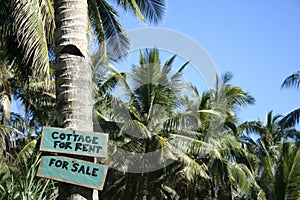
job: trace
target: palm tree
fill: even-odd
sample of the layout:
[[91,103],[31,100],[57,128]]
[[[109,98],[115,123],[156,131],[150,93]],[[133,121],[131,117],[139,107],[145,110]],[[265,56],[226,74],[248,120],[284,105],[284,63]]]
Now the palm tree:
[[[230,198],[235,195],[249,195],[249,189],[254,190],[255,194],[263,198],[264,194],[258,186],[253,177],[254,169],[248,157],[249,155],[242,147],[236,137],[238,135],[235,123],[237,122],[237,111],[245,106],[254,104],[254,98],[241,88],[229,83],[232,77],[232,73],[225,73],[220,80],[217,76],[216,87],[207,92],[205,92],[200,96],[196,90],[198,102],[197,103],[199,110],[211,110],[220,114],[208,116],[204,112],[200,117],[201,123],[197,131],[198,133],[192,138],[198,138],[198,141],[195,141],[191,138],[182,144],[184,140],[178,141],[179,145],[185,147],[186,151],[193,154],[192,158],[199,154],[199,149],[205,149],[206,155],[201,155],[203,156],[196,161],[200,163],[205,163],[212,181],[208,184],[211,188],[211,195],[221,199]],[[245,185],[247,179],[252,180]],[[232,131],[234,135],[227,131],[228,129]]]
[[[58,120],[59,126],[67,128],[80,129],[87,131],[92,131],[92,92],[91,88],[92,72],[89,61],[88,44],[88,30],[94,30],[99,42],[105,44],[102,47],[104,53],[117,51],[118,55],[123,55],[128,44],[127,38],[121,33],[122,29],[117,19],[117,13],[105,0],[80,0],[74,1],[62,0],[50,1],[52,0],[30,1],[18,0],[13,2],[9,1],[2,1],[1,6],[5,7],[4,11],[5,20],[1,21],[5,25],[1,30],[1,38],[5,43],[6,53],[13,58],[17,58],[22,62],[34,68],[24,68],[19,70],[23,77],[28,77],[35,74],[43,74],[48,83],[51,78],[49,74],[50,68],[48,52],[52,50],[55,42],[56,70],[56,96],[59,113]],[[116,1],[117,5],[122,6],[124,9],[133,11],[142,22],[146,19],[155,22],[157,22],[162,19],[165,4],[164,0],[134,1]],[[18,47],[21,52],[19,56],[12,55],[9,45],[14,45]],[[7,36],[13,37],[12,44],[6,41]],[[68,109],[70,105],[73,109]],[[108,51],[104,50],[108,47]],[[79,123],[81,127],[77,127]],[[113,39],[110,38],[115,35]]]
[[299,144],[290,142],[285,142],[280,145],[280,154],[279,161],[277,164],[276,170],[274,174],[275,176],[275,180],[274,195],[276,200],[283,199],[299,199],[300,197],[300,185],[299,181],[300,175],[299,171],[300,169],[300,151]]
[[[232,130],[236,135],[237,133],[236,127],[238,111],[244,107],[248,105],[252,105],[255,103],[255,99],[247,92],[241,88],[230,83],[230,81],[234,76],[229,72],[223,74],[220,79],[217,75],[216,81],[215,88],[204,92],[200,95],[195,87],[193,88],[197,101],[194,101],[193,106],[194,107],[196,106],[198,110],[212,110],[218,112],[219,116],[213,115],[209,117],[203,113],[201,117],[202,123],[198,131],[203,134],[201,135],[201,139],[203,139],[214,136],[219,137],[221,133],[225,130]],[[198,138],[200,139],[200,135]]]
[[[300,80],[300,71],[298,71],[289,76],[285,79],[281,86],[283,88],[294,88],[298,89],[299,88]],[[281,123],[285,124],[287,126],[294,126],[299,123],[300,119],[300,108],[299,108],[295,110],[286,115],[281,121]]]
[[[280,117],[281,116],[277,115],[273,116],[272,112],[268,112],[265,123],[258,121],[245,122],[239,126],[239,129],[242,133],[243,131],[248,135],[241,136],[241,141],[246,144],[246,149],[254,155],[257,155],[257,158],[253,160],[253,165],[256,169],[256,177],[258,177],[258,181],[261,186],[266,194],[266,198],[272,198],[273,191],[274,178],[273,173],[274,163],[276,163],[278,156],[278,151],[277,146],[281,141],[283,135],[282,133],[282,129],[279,123]],[[251,133],[258,134],[259,137],[256,143],[249,135]]]
[[[253,155],[252,164],[256,170],[255,171],[255,176],[258,183],[265,192],[267,199],[286,199],[288,195],[287,188],[296,181],[294,178],[298,178],[296,173],[294,177],[287,177],[289,173],[295,173],[291,167],[299,168],[296,163],[297,156],[295,153],[299,149],[297,143],[291,141],[299,132],[292,127],[288,127],[284,124],[282,124],[282,116],[278,115],[273,115],[272,111],[267,114],[265,122],[257,121],[245,122],[238,127],[239,131],[246,133],[246,135],[241,135],[240,140],[245,144],[244,148]],[[248,135],[251,133],[257,134],[258,138],[256,142]],[[297,197],[297,191],[289,194]]]
[[[1,87],[0,85],[1,95],[2,122],[1,129],[1,136],[10,140],[16,136],[21,136],[30,129],[23,126],[26,122],[26,120],[17,120],[22,117],[10,113],[10,109],[13,99],[22,93],[27,93],[26,89],[30,80],[34,75],[37,80],[42,75],[45,82],[49,81],[49,76],[48,72],[50,63],[49,62],[47,43],[51,44],[51,39],[46,40],[45,34],[46,35],[52,31],[44,30],[45,23],[47,23],[47,27],[51,27],[51,22],[48,15],[45,15],[43,19],[36,16],[42,16],[43,13],[46,14],[45,2],[29,1],[1,1],[0,4],[0,20],[0,35],[1,79]],[[20,125],[20,121],[24,129],[22,130],[15,127]]]
[[[98,90],[99,96],[96,105],[97,114],[103,129],[110,127],[110,137],[113,144],[129,152],[141,153],[150,153],[161,148],[166,152],[149,163],[136,159],[139,163],[132,161],[134,157],[127,154],[122,156],[119,150],[115,150],[115,154],[109,156],[117,162],[111,161],[112,166],[128,170],[139,166],[143,169],[156,163],[161,159],[172,159],[172,164],[152,172],[132,174],[109,170],[109,179],[103,197],[121,197],[125,195],[133,199],[141,197],[148,199],[154,198],[156,199],[169,198],[173,199],[198,197],[203,198],[215,197],[222,198],[235,195],[249,195],[250,188],[263,197],[263,193],[252,176],[251,164],[247,159],[246,153],[236,138],[230,135],[225,135],[220,132],[215,134],[223,137],[215,137],[203,142],[203,134],[208,131],[208,127],[202,124],[209,120],[212,114],[222,119],[222,113],[209,109],[213,106],[203,103],[200,109],[189,103],[190,106],[182,105],[182,103],[191,101],[189,99],[181,100],[186,95],[182,93],[184,87],[191,89],[196,93],[195,89],[188,84],[181,81],[180,76],[186,64],[181,67],[179,71],[171,75],[171,65],[174,61],[174,55],[161,66],[158,51],[154,49],[140,54],[140,65],[133,65],[132,73],[120,73],[114,70],[107,71],[106,76],[101,77]],[[112,90],[120,91],[119,85],[123,88],[124,95],[112,96]],[[206,99],[211,98],[209,94]]]
[[[65,128],[78,129],[89,131],[93,131],[93,122],[92,118],[93,106],[92,83],[92,71],[88,49],[88,37],[87,39],[89,21],[88,20],[88,7],[90,11],[91,18],[98,36],[99,42],[104,42],[104,39],[108,39],[106,42],[106,47],[110,48],[110,52],[118,52],[124,53],[124,43],[126,47],[126,41],[122,35],[122,31],[121,27],[116,19],[116,11],[105,1],[97,1],[77,0],[75,1],[61,0],[54,1],[56,28],[55,36],[56,46],[56,57],[57,61],[56,70],[56,92],[57,104],[60,115],[58,118],[58,125]],[[131,9],[141,17],[143,12],[145,17],[151,20],[158,20],[161,18],[164,6],[164,0],[153,0],[151,1],[117,1],[117,3],[127,9]],[[82,193],[87,198],[91,198],[91,194],[87,189],[77,189],[73,186],[69,191],[77,194]],[[109,38],[116,34],[113,39]]]
[[[160,154],[154,164],[145,159],[147,154],[164,147],[165,140],[163,131],[164,125],[171,117],[175,116],[179,101],[177,97],[180,93],[183,84],[180,80],[181,72],[186,65],[185,63],[178,72],[170,75],[173,61],[174,63],[175,57],[174,55],[162,65],[159,56],[159,52],[156,48],[152,50],[146,50],[145,53],[140,52],[140,61],[139,65],[134,65],[131,74],[127,74],[114,72],[112,76],[108,76],[104,81],[99,83],[99,99],[96,104],[96,108],[99,113],[97,116],[122,124],[114,138],[113,134],[111,139],[119,139],[115,142],[127,152],[132,152],[134,151],[140,155],[141,159],[135,160],[140,163],[130,163],[126,166],[130,172],[130,168],[135,168],[138,174],[133,174],[127,173],[120,177],[117,185],[121,188],[122,184],[126,186],[124,190],[113,194],[119,196],[126,195],[135,198],[149,199],[154,195],[161,195],[165,192],[160,191],[156,191],[159,187],[155,187],[152,183],[158,180],[152,180],[154,173],[156,176],[164,176],[165,169],[154,172],[150,172],[158,169],[152,167],[161,163],[160,159],[164,159],[165,155]],[[121,98],[113,97],[109,91],[114,88],[117,84],[121,85],[125,90],[125,97]],[[119,188],[114,184],[108,185],[107,189],[103,195],[112,195],[111,191],[116,191],[111,188]],[[120,156],[120,152],[115,152],[117,153],[110,156],[112,159]],[[112,164],[119,165],[120,161],[118,158]],[[127,156],[125,159],[129,162],[134,161]],[[132,157],[134,159],[134,152]]]
[[231,84],[229,82],[233,77],[232,73],[228,72],[226,72],[226,73],[222,75],[221,79],[217,77],[215,89],[212,89],[210,92],[211,97],[210,98],[211,105],[222,112],[224,116],[224,120],[225,126],[230,122],[232,123],[236,123],[237,121],[237,112],[244,107],[248,105],[253,105],[255,102],[255,100],[250,94],[239,87]]

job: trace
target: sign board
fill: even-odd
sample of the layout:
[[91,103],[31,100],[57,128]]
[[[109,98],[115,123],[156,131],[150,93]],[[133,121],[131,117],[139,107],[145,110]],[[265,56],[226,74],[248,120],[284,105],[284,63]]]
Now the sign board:
[[48,127],[44,127],[43,129],[40,150],[43,151],[61,153],[79,155],[104,158],[106,157],[107,152],[108,134],[93,132],[74,131],[66,129]]
[[83,161],[75,159],[59,156],[43,156],[38,171],[37,176],[51,179],[64,182],[78,185],[99,190],[102,190],[107,172],[107,166]]

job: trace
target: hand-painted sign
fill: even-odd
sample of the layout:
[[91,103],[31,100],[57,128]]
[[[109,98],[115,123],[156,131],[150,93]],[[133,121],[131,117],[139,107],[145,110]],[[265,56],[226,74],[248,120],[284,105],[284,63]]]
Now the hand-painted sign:
[[99,190],[102,190],[104,184],[107,171],[107,166],[92,163],[70,158],[58,156],[43,156],[38,171],[37,176],[51,179],[78,185]]
[[49,127],[44,127],[43,130],[40,149],[42,151],[62,153],[79,155],[105,158],[107,152],[108,134],[93,132],[94,133],[79,131],[74,131],[66,129],[55,128]]

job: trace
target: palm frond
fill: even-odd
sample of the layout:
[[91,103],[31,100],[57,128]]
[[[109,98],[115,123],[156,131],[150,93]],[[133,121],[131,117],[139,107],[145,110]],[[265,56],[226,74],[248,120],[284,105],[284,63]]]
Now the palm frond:
[[46,38],[49,44],[52,45],[54,44],[54,39],[55,21],[55,17],[53,4],[53,0],[39,0],[40,4],[40,11],[42,18],[46,36]]
[[261,145],[266,156],[265,160],[262,162],[265,162],[264,167],[264,172],[262,173],[266,174],[264,175],[271,178],[272,183],[274,183],[274,175],[275,171],[274,173],[273,163],[269,153],[268,149],[266,149],[266,147],[263,141],[261,140],[259,141]]
[[26,144],[19,153],[18,152],[17,159],[21,160],[19,159],[28,160],[33,155],[37,142],[36,140],[32,140],[32,141]]
[[209,92],[205,92],[200,96],[199,97],[199,105],[198,109],[201,110],[206,109],[210,109],[211,107],[211,94]]
[[106,94],[105,96],[97,100],[95,109],[108,119],[112,119],[117,122],[123,122],[123,123],[131,119],[137,119],[141,120],[142,118],[141,114],[134,106],[130,105],[127,104],[118,98],[113,96],[114,95]]
[[[117,60],[119,59],[126,54],[129,48],[129,41],[119,22],[118,18],[118,14],[117,11],[104,0],[97,0],[96,3],[97,3],[98,13],[93,12],[95,15],[95,21],[100,19],[99,17],[99,13],[100,13],[104,31],[106,43],[106,50],[108,58],[112,60]],[[101,33],[102,29],[102,27],[98,27],[97,30],[99,29],[100,33],[99,37],[102,37]]]
[[238,130],[242,132],[244,132],[249,135],[250,134],[252,133],[261,134],[265,132],[265,130],[264,130],[262,122],[258,121],[251,121],[249,122],[247,121],[243,123],[238,126]]
[[147,1],[139,0],[115,0],[117,4],[121,6],[127,11],[129,11],[128,10],[132,12],[137,16],[140,21],[145,22],[145,18],[151,22],[157,23],[163,19],[164,11],[166,7],[166,3],[165,0],[145,0]]
[[233,77],[233,74],[231,72],[227,72],[223,74],[222,75],[221,79],[222,81],[222,85],[226,85]]
[[15,19],[14,29],[20,46],[21,46],[24,53],[24,61],[27,65],[32,62],[32,65],[36,74],[44,75],[48,81],[50,80],[49,73],[50,67],[49,63],[48,48],[48,42],[47,38],[53,39],[52,33],[54,33],[54,20],[53,9],[52,4],[48,1],[38,1],[30,0],[32,1],[16,0],[14,6],[14,10],[13,14]]
[[151,138],[152,136],[151,132],[149,131],[145,125],[140,122],[136,120],[128,120],[130,121],[125,122],[123,126],[120,131],[120,134],[125,134],[137,137],[138,138]]
[[178,200],[180,199],[180,195],[178,194],[176,190],[173,189],[173,188],[166,185],[161,185],[161,189],[165,192],[163,193],[167,193],[167,194],[170,198],[171,199]]
[[165,7],[166,7],[166,3],[165,0],[136,0],[137,3],[141,11],[145,17],[145,18],[151,22],[157,23],[163,19]]
[[88,8],[91,20],[92,26],[93,26],[95,30],[95,34],[97,35],[97,38],[99,42],[100,43],[104,42],[105,38],[105,34],[103,24],[101,17],[100,10],[98,8],[97,0],[88,0]]
[[249,194],[251,185],[249,181],[249,178],[248,173],[245,173],[245,168],[247,171],[247,167],[246,166],[242,164],[233,163],[231,164],[227,164],[227,167],[229,179],[231,183],[239,195],[239,193]]
[[289,76],[285,79],[281,86],[281,88],[294,88],[298,89],[300,84],[300,71],[298,71]]
[[300,120],[300,108],[297,109],[291,112],[281,119],[279,123],[283,125],[284,126],[288,127],[292,127],[296,125],[297,124],[299,124]]
[[182,80],[182,72],[184,69],[189,63],[189,61],[188,61],[184,63],[177,72],[173,75],[172,76],[170,79],[172,82],[176,82],[178,80]]
[[227,121],[224,123],[224,127],[230,130],[236,135],[238,134],[237,128],[235,124],[229,121]]
[[106,78],[104,82],[100,83],[102,85],[98,85],[98,87],[97,89],[99,93],[99,95],[103,96],[104,95],[107,93],[111,92],[115,88],[118,83],[119,85],[121,81],[123,82],[126,82],[121,80],[125,79],[124,78],[125,74],[126,73],[115,73],[110,76],[111,77]]
[[300,197],[300,148],[295,146],[290,143],[283,143],[282,153],[281,158],[282,156],[281,161],[278,167],[276,175],[275,184],[275,193],[276,199],[288,199],[286,200],[299,199]]
[[175,61],[176,55],[171,56],[166,62],[165,62],[161,68],[161,74],[159,78],[159,81],[158,82],[163,85],[168,85],[169,80],[168,76],[172,69],[172,63]]
[[196,158],[198,158],[196,159],[208,157],[207,156],[215,158],[222,160],[223,159],[219,150],[213,145],[197,139],[198,138],[194,138],[183,135],[175,134],[171,134],[170,137],[170,141],[169,143],[176,147],[187,154],[192,155]]
[[175,59],[177,55],[176,54],[172,56],[164,63],[162,70],[163,73],[164,71],[164,74],[168,74],[171,70],[172,65],[175,60]]
[[163,120],[160,124],[163,124],[163,129],[168,132],[179,131],[183,131],[181,130],[188,131],[193,131],[198,130],[198,129],[201,125],[200,114],[196,112],[190,112],[191,111],[182,114],[178,114],[174,116],[168,117],[164,119]]
[[149,85],[162,84],[162,85],[165,83],[160,82],[160,74],[161,76],[160,64],[161,62],[159,57],[159,53],[158,49],[146,49],[144,52],[140,51],[140,65],[133,65],[132,72],[132,77],[135,83],[134,84],[135,88],[138,88],[144,85]]
[[200,176],[206,179],[209,179],[207,166],[203,163],[204,164],[199,164],[196,160],[192,158],[187,154],[179,148],[169,143],[168,146],[168,147],[177,158],[182,162],[183,162],[184,167],[182,171],[182,172],[188,181],[192,181],[198,176]]
[[132,9],[132,10],[136,15],[139,20],[144,23],[146,22],[144,17],[136,1],[134,0],[130,0],[130,6]]
[[230,105],[236,107],[243,107],[247,105],[252,105],[255,103],[255,99],[241,88],[236,86],[230,85],[229,85],[225,88],[226,92],[226,102]]

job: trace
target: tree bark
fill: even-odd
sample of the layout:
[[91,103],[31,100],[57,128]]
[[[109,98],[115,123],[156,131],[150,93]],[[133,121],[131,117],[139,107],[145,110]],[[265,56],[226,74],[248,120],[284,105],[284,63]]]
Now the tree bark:
[[[55,0],[54,2],[56,26],[55,37],[55,45],[56,63],[55,67],[57,107],[59,115],[58,118],[58,123],[60,127],[76,130],[89,131],[93,131],[93,126],[92,115],[93,109],[92,86],[92,72],[90,62],[90,58],[88,50],[88,9],[87,0]],[[62,183],[60,186],[59,199],[71,199],[73,200],[92,199],[92,189]]]

